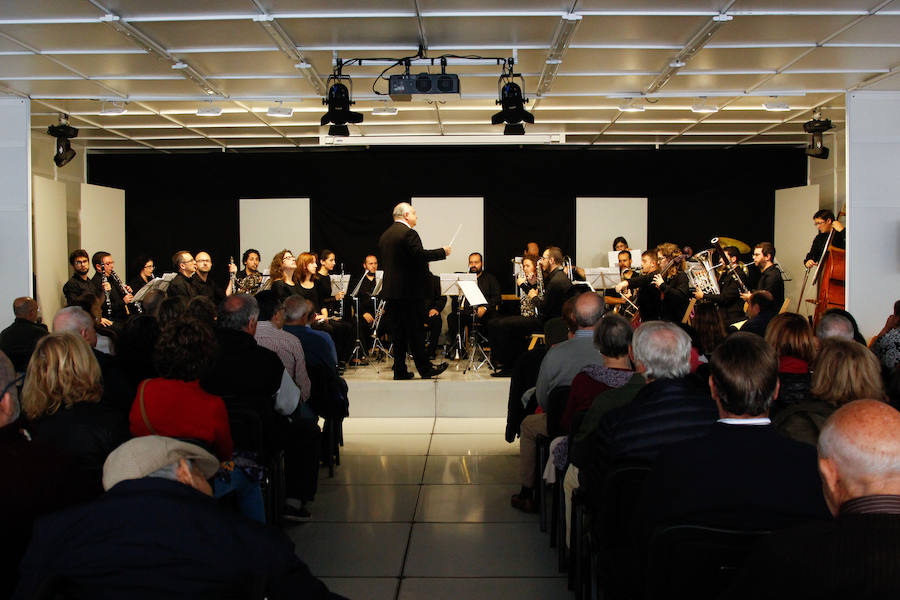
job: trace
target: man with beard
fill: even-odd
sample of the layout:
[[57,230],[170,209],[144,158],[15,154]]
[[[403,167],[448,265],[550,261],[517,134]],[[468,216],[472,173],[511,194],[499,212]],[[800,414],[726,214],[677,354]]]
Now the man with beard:
[[74,271],[72,276],[63,287],[63,293],[66,299],[68,305],[73,305],[76,299],[86,293],[94,293],[94,288],[88,275],[90,266],[90,259],[86,249],[77,249],[70,254],[69,258],[69,262]]
[[[483,270],[483,256],[477,252],[473,252],[469,257],[469,272],[476,274],[478,287],[487,300],[487,304],[473,307],[464,307],[463,312],[463,323],[467,322],[474,312],[479,323],[486,324],[497,312],[501,299],[501,291],[499,283],[494,275],[487,273]],[[459,319],[455,313],[459,310],[457,297],[452,297],[452,313],[448,319],[448,340],[455,340],[457,332]]]
[[[196,265],[196,274],[192,279],[192,283],[195,288],[197,295],[208,297],[218,306],[225,297],[230,296],[233,292],[231,281],[229,281],[228,286],[224,289],[216,285],[210,276],[212,265],[211,257],[206,251],[200,251],[195,255]],[[236,265],[229,263],[229,273],[236,273],[237,269]]]

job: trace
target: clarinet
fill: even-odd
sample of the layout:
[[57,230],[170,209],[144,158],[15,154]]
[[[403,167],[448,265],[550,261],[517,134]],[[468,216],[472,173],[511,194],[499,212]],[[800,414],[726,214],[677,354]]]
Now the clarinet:
[[[112,270],[110,276],[113,281],[119,288],[123,296],[129,294],[128,290],[115,271]],[[139,303],[135,302],[134,304],[139,314],[142,314],[142,308]],[[130,315],[130,312],[128,308],[128,304],[126,302],[125,307],[126,315]]]
[[[343,318],[343,312],[344,300],[337,300],[337,306],[335,312],[336,316],[339,320]],[[343,278],[344,272],[344,266],[341,262],[341,275]],[[339,292],[343,291],[341,282],[338,287],[339,287]]]
[[108,279],[105,272],[105,265],[101,265],[100,276],[101,274],[101,282],[105,297],[105,301],[107,314],[111,320],[112,315],[112,311],[110,293],[106,288],[106,284],[108,283]]
[[[230,272],[230,279],[232,287],[232,294],[239,294],[239,287],[238,283],[236,279],[236,273]],[[233,256],[230,256],[229,261],[229,265],[235,265],[233,258]]]

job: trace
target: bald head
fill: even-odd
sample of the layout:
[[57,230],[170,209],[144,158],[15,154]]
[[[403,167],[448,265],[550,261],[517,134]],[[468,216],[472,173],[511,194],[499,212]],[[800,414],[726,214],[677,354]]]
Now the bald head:
[[94,325],[94,320],[82,307],[71,306],[62,309],[54,316],[52,327],[53,332],[64,331],[71,332],[85,339],[91,347],[95,347],[97,342],[97,337]]
[[15,317],[27,320],[32,322],[36,322],[38,314],[38,306],[35,300],[30,297],[19,297],[14,300],[13,305],[13,312]]
[[900,429],[900,412],[883,402],[874,400],[858,400],[849,403],[838,409],[826,422],[818,439],[819,464],[826,500],[833,513],[837,514],[842,504],[848,500],[858,497],[883,494],[900,495],[900,437],[897,433]]
[[604,303],[596,293],[592,292],[585,292],[576,298],[574,310],[574,315],[577,326],[581,329],[592,329],[597,322],[602,318],[604,310]]

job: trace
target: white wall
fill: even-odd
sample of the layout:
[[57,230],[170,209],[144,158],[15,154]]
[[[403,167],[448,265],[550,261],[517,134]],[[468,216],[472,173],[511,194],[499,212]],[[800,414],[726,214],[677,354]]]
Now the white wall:
[[[98,251],[105,251],[110,253],[114,259],[116,272],[124,282],[126,278],[127,265],[125,251],[125,194],[124,190],[88,184],[81,184],[81,209],[80,213],[81,225],[81,245],[91,256]],[[91,276],[94,272],[92,265]]]
[[4,327],[13,320],[12,303],[16,297],[33,295],[32,262],[30,120],[30,100],[16,98],[0,98],[0,191],[0,255],[3,259],[0,263],[0,281],[4,282],[0,288],[0,323]]
[[[248,248],[256,248],[262,252],[260,270],[268,269],[272,257],[285,248],[297,255],[310,249],[310,208],[309,198],[270,198],[268,199],[240,199],[239,219],[240,225],[240,247],[242,251]],[[235,262],[240,267],[240,256],[234,256]],[[276,220],[272,215],[280,215]]]
[[[576,199],[576,245],[574,259],[579,266],[584,267],[608,266],[608,253],[612,249],[612,240],[619,236],[626,237],[630,248],[645,250],[647,246],[647,198],[609,198],[588,197]],[[640,257],[632,257],[636,264],[640,264]]]
[[[418,219],[417,230],[426,249],[438,248],[449,244],[461,223],[462,227],[453,245],[450,258],[432,263],[431,269],[433,273],[438,274],[443,272],[468,271],[468,255],[473,252],[478,252],[484,255],[484,222],[483,197],[417,197],[411,199],[411,203],[415,208]],[[485,257],[485,261],[492,260],[508,260],[510,257]]]
[[65,303],[62,293],[62,288],[70,275],[67,259],[68,254],[67,241],[67,184],[38,176],[34,176],[33,181],[34,256],[34,268],[36,283],[35,297],[39,304],[45,322],[49,324],[53,316]]
[[[775,226],[773,243],[776,249],[776,259],[791,281],[785,281],[785,297],[791,300],[789,311],[796,311],[805,273],[804,259],[817,232],[812,221],[812,216],[819,208],[820,185],[805,186],[776,190],[775,203]],[[817,293],[810,280],[806,286],[804,297],[815,299]],[[812,314],[815,305],[803,302],[799,312],[803,314]]]
[[892,312],[893,304],[900,296],[900,183],[900,92],[855,91],[846,96],[847,129],[847,308],[856,318],[864,337],[869,338],[881,329],[888,314]]

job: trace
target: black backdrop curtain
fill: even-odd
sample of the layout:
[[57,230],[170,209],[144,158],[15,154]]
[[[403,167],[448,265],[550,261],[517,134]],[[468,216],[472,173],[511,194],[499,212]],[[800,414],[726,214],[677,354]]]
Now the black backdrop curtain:
[[[526,241],[557,245],[575,258],[575,197],[648,197],[648,241],[651,246],[667,240],[703,250],[713,236],[735,237],[751,244],[773,238],[775,189],[806,185],[806,158],[802,149],[762,146],[725,149],[614,149],[557,146],[523,147],[392,147],[321,149],[273,152],[150,154],[88,154],[88,182],[126,190],[126,252],[129,259],[146,252],[160,265],[156,272],[170,271],[170,257],[178,249],[210,251],[215,264],[213,276],[224,283],[229,255],[239,261],[239,198],[309,197],[311,249],[331,248],[354,279],[361,272],[364,255],[375,250],[380,233],[390,224],[393,205],[417,196],[484,196],[485,269],[510,282],[510,257],[520,254]],[[262,257],[266,267],[272,257]]]

